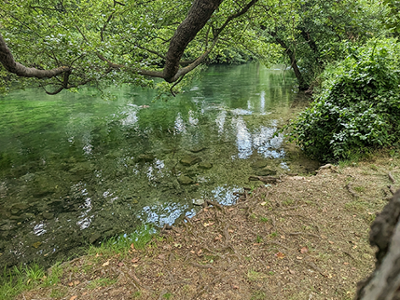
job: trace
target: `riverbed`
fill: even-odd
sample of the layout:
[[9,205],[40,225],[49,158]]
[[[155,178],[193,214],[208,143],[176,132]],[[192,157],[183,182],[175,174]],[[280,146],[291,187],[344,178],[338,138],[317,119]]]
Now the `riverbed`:
[[278,129],[308,102],[306,96],[298,93],[294,74],[277,67],[270,70],[256,63],[236,66],[212,66],[180,94],[165,101],[158,99],[155,90],[122,86],[111,87],[104,91],[86,87],[74,93],[67,91],[51,97],[39,89],[16,91],[0,99],[0,267],[35,261],[46,264],[75,255],[84,244],[98,244],[105,238],[131,232],[141,223],[150,223],[159,228],[185,216],[192,217],[203,200],[210,199],[225,205],[233,205],[244,187],[255,188],[263,182],[249,182],[249,176],[256,175],[261,176],[311,172],[319,165],[302,157],[298,149],[287,144]]

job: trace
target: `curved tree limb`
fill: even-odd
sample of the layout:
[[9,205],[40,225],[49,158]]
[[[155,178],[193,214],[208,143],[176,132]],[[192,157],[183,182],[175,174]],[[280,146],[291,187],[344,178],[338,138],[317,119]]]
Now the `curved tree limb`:
[[180,24],[171,40],[166,57],[166,61],[163,73],[163,78],[168,82],[173,82],[174,79],[177,80],[176,74],[178,73],[180,60],[188,44],[194,39],[197,34],[204,26],[214,12],[224,0],[194,0],[185,20]]
[[45,78],[51,78],[59,75],[65,72],[69,72],[71,71],[69,67],[65,66],[60,67],[49,70],[41,70],[39,69],[26,67],[20,63],[16,62],[10,50],[7,46],[1,34],[0,35],[0,61],[6,70],[19,76],[24,77],[35,77],[40,79]]

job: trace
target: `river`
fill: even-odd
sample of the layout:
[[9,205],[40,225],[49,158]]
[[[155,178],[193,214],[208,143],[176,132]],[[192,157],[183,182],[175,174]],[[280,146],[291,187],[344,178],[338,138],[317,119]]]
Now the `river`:
[[282,135],[274,133],[306,102],[303,95],[297,93],[295,78],[291,72],[278,69],[267,69],[257,63],[235,66],[211,66],[182,93],[165,101],[156,98],[155,90],[129,87],[111,87],[101,93],[93,88],[83,88],[74,94],[67,91],[51,97],[38,89],[16,91],[0,99],[0,268],[35,261],[46,264],[76,254],[82,246],[89,243],[98,244],[104,238],[131,232],[141,223],[150,223],[160,227],[166,223],[173,224],[176,219],[195,214],[199,207],[193,204],[207,198],[226,205],[234,204],[243,186],[253,188],[263,183],[248,181],[250,175],[277,175],[293,172],[307,173],[314,170],[316,164],[302,157],[298,150],[284,142]]

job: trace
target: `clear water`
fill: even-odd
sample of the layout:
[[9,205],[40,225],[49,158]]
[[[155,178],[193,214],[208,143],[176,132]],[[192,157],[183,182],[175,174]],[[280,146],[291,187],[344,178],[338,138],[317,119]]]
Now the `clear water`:
[[[94,89],[86,88],[77,93],[66,92],[55,96],[46,96],[42,90],[30,90],[15,92],[0,100],[0,267],[33,261],[48,262],[72,255],[85,243],[99,243],[101,239],[131,231],[141,222],[150,222],[158,226],[175,223],[176,219],[193,215],[197,210],[192,201],[207,198],[228,205],[237,201],[236,193],[246,186],[260,184],[248,181],[249,176],[269,169],[280,174],[293,171],[308,171],[289,158],[290,152],[281,135],[273,136],[276,131],[293,113],[293,104],[303,100],[296,92],[295,79],[290,71],[270,70],[256,64],[210,67],[190,89],[167,102],[154,101],[155,92],[151,90],[127,87],[109,88],[114,100],[103,100]],[[182,158],[200,162],[187,167],[180,162]]]

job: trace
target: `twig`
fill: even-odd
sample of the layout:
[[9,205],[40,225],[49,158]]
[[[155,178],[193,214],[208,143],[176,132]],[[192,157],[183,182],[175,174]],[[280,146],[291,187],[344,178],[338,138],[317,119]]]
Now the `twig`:
[[322,276],[327,277],[326,273],[325,275],[324,273],[321,269],[312,262],[305,262],[305,264],[309,266],[311,268],[320,273]]
[[389,191],[390,191],[392,195],[394,195],[396,191],[393,186],[394,185],[388,185]]
[[350,183],[346,185],[346,187],[351,195],[356,198],[359,198],[359,196],[352,188]]
[[297,232],[293,232],[295,233],[290,233],[288,234],[292,236],[299,235],[307,235],[312,236],[318,238],[320,238],[320,236],[313,234],[309,233]]
[[213,268],[215,267],[210,264],[203,265],[196,263],[192,262],[191,265],[199,268],[206,269],[215,269]]
[[216,202],[209,200],[204,201],[209,205],[211,205],[217,208],[222,211],[224,211],[224,209],[222,205]]
[[389,171],[388,176],[389,178],[392,183],[395,184],[395,180],[391,173]]

